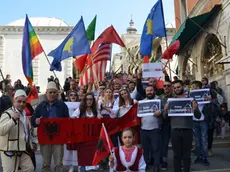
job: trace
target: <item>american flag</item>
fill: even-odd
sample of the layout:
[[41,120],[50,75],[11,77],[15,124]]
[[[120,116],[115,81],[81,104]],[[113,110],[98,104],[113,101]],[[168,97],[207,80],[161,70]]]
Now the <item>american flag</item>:
[[88,65],[86,69],[87,70],[84,70],[82,75],[79,81],[79,85],[85,85],[89,84],[89,82],[93,83],[99,81],[97,82],[104,80],[104,76],[106,72],[107,61],[110,60],[111,60],[111,52],[112,48],[111,44],[101,44],[92,56],[93,61],[92,65]]

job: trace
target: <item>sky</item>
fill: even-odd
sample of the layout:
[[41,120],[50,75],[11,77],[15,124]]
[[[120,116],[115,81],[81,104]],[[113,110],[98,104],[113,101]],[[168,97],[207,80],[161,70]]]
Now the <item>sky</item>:
[[[157,0],[40,0],[36,1],[30,0],[9,0],[1,2],[0,19],[0,25],[6,25],[16,20],[25,18],[25,14],[28,14],[29,17],[53,17],[58,18],[64,21],[69,25],[73,26],[77,23],[81,16],[83,16],[84,21],[86,28],[90,22],[91,22],[95,15],[97,15],[96,33],[96,37],[106,28],[112,24],[119,34],[125,34],[131,18],[131,15],[138,33],[141,34],[142,32],[143,26],[148,14],[153,6]],[[174,23],[174,0],[162,0],[163,4],[165,20],[166,25],[169,24]],[[120,47],[114,44],[113,47],[112,54],[119,53]]]
[[[118,33],[121,34],[125,33],[132,15],[132,16],[139,34],[142,32],[143,25],[145,20],[153,5],[155,4],[156,0],[40,0],[36,1],[30,0],[10,0],[1,2],[0,19],[0,25],[5,25],[15,20],[24,18],[26,13],[30,17],[53,17],[61,19],[70,25],[75,25],[78,21],[82,14],[86,27],[87,27],[90,22],[97,13],[97,19],[96,34],[97,36],[107,27],[113,24]],[[173,0],[162,0],[163,2],[165,18],[165,24],[170,23],[174,21],[174,5]]]

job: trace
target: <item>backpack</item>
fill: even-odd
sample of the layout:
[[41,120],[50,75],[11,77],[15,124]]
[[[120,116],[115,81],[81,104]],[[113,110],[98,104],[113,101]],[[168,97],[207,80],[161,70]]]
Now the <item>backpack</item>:
[[0,117],[2,113],[6,110],[12,106],[12,104],[10,98],[8,96],[4,96],[4,95],[0,97]]

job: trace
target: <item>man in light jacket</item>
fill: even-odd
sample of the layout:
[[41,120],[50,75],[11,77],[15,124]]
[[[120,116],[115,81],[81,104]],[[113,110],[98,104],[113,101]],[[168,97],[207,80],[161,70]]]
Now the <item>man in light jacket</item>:
[[24,90],[16,90],[13,101],[13,106],[1,114],[0,123],[0,146],[2,162],[3,170],[5,172],[13,172],[18,171],[19,166],[23,172],[34,172],[34,167],[28,152],[32,147],[29,131],[29,122],[26,117],[24,109],[26,104],[27,97]]

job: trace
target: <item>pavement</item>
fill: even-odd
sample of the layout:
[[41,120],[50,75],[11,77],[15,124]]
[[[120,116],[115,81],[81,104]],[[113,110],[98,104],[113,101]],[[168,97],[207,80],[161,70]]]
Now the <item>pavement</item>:
[[[213,151],[213,156],[208,158],[209,162],[210,162],[210,166],[208,167],[198,164],[194,165],[193,163],[191,166],[191,172],[230,172],[230,148],[214,148]],[[173,172],[173,153],[171,149],[169,152],[168,164],[169,163],[168,171],[166,172]],[[42,161],[40,153],[36,153],[37,167],[36,172],[40,172],[41,171]],[[192,155],[192,164],[196,157],[197,156]],[[152,170],[152,169],[147,170],[147,172],[153,171]],[[67,167],[66,170],[67,171],[68,171]],[[107,171],[105,170],[104,170],[105,172]]]
[[[210,166],[208,167],[198,164],[193,164],[193,162],[196,158],[196,156],[192,155],[192,159],[191,172],[230,172],[230,148],[224,147],[226,148],[214,148],[213,151],[213,156],[209,157],[208,159],[210,163]],[[168,168],[167,172],[173,172],[173,154],[172,150],[169,150],[168,164]],[[36,156],[37,166],[36,172],[41,172],[42,162],[42,158],[39,152],[36,152]],[[3,171],[1,167],[1,160],[0,162],[0,172],[4,172]],[[153,171],[152,170],[151,166],[150,169],[146,171],[149,172]],[[65,167],[65,171],[68,172],[68,167]],[[109,170],[103,170],[106,172]],[[52,167],[53,169],[53,165],[52,163]]]

